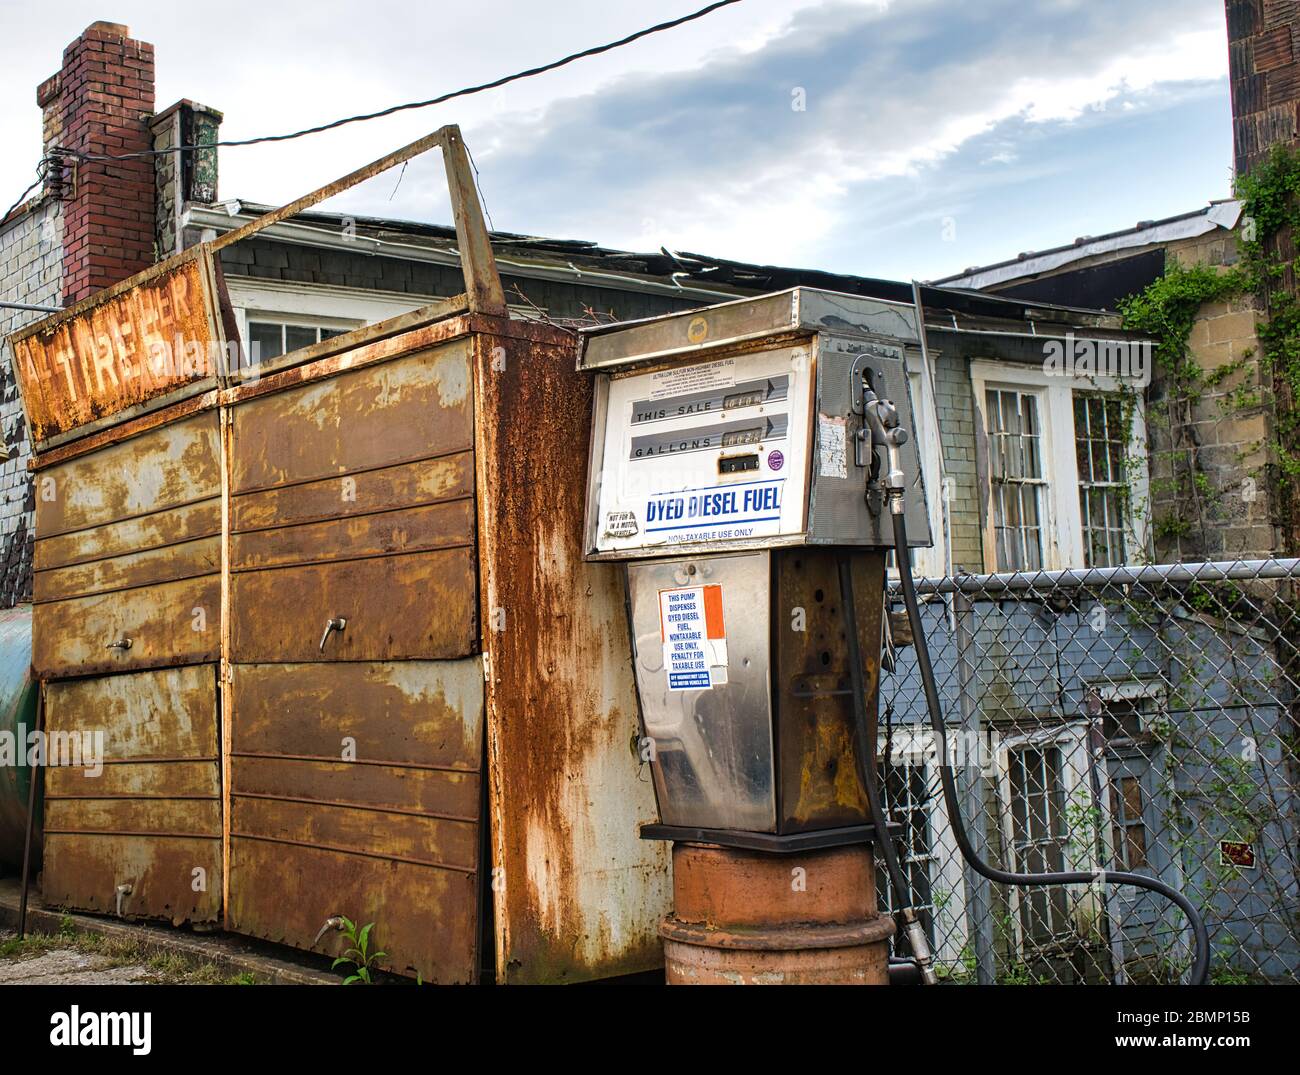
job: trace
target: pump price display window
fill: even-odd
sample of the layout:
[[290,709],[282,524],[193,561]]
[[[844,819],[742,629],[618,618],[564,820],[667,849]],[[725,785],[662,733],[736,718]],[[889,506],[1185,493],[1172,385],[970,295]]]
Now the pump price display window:
[[805,344],[609,378],[604,410],[603,447],[595,509],[595,549],[603,554],[724,542],[735,547],[797,539],[806,529],[805,519],[812,374],[811,348]]

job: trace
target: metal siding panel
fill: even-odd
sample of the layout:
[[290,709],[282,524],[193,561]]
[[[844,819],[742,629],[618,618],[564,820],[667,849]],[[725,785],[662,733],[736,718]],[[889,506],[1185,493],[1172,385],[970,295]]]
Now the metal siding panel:
[[434,349],[338,375],[254,399],[234,409],[232,491],[235,495],[300,482],[325,478],[468,450],[472,436],[467,343],[458,339]]
[[[472,548],[459,548],[348,561],[241,572],[232,575],[231,660],[240,663],[323,661],[363,661],[465,657],[477,646],[476,588]],[[324,625],[335,616],[348,619],[345,631],[331,633],[322,652],[320,645]]]
[[394,812],[434,813],[454,819],[473,819],[478,813],[480,783],[478,773],[403,768],[381,765],[371,766],[348,761],[301,757],[268,757],[237,753],[231,756],[232,795],[267,796],[313,801],[342,802]]
[[[654,968],[663,962],[656,926],[670,904],[667,844],[639,840],[638,825],[656,819],[651,784],[630,746],[639,730],[620,567],[582,561],[582,522],[592,398],[591,376],[576,372],[573,346],[483,335],[476,342],[476,450],[483,622],[504,622],[504,629],[483,632],[489,659],[488,730],[494,866],[506,883],[494,887],[498,979],[512,982],[573,981]],[[501,373],[498,348],[504,348],[508,373]]]
[[355,738],[359,757],[364,761],[446,767],[477,773],[481,762],[482,662],[471,659],[462,661],[402,662],[351,665],[309,664],[240,665],[233,668],[233,689],[238,711],[232,742],[233,750],[275,754],[306,754],[334,760],[339,757],[342,736]]
[[39,571],[157,549],[208,536],[221,536],[220,500],[214,497],[191,505],[51,537],[37,536],[34,546],[34,569]]
[[[232,668],[230,927],[241,932],[310,950],[325,919],[342,914],[360,923],[374,922],[374,943],[388,954],[381,967],[443,983],[473,981],[477,971],[483,686],[481,662],[474,660],[332,664],[237,665]],[[336,955],[344,944],[331,930],[315,949]],[[355,760],[343,760],[345,741],[355,745]]]
[[[117,910],[118,885],[131,887],[121,900],[122,913],[181,921],[215,922],[221,913],[221,833],[215,669],[210,665],[47,684],[46,689],[46,727],[53,736],[102,732],[104,770],[97,776],[86,767],[52,766],[47,772],[45,857],[43,891],[46,899],[59,906],[100,912]],[[190,779],[179,792],[171,770],[183,767]],[[196,868],[203,869],[203,884],[196,889]]]
[[[43,679],[216,661],[220,650],[220,576],[212,576],[38,605],[33,610],[33,667]],[[133,641],[130,650],[108,650],[106,645],[124,635]]]
[[148,550],[66,567],[35,571],[33,601],[42,603],[174,581],[216,573],[220,571],[221,541],[218,535],[175,544],[162,549]]
[[377,966],[439,984],[469,983],[475,979],[478,883],[475,875],[306,847],[236,837],[231,840],[231,922],[237,932],[337,957],[348,946],[340,933],[329,930],[313,948],[314,938],[326,919],[343,913],[362,925],[373,922],[372,947],[388,954]]
[[473,542],[473,504],[468,499],[455,502],[394,510],[348,518],[338,518],[234,535],[231,544],[231,570],[236,571],[429,551],[442,548],[467,547]]
[[42,538],[148,514],[220,496],[219,416],[214,409],[39,471],[35,478],[35,530]]
[[237,533],[317,521],[324,519],[385,511],[397,508],[459,499],[473,495],[473,456],[467,451],[442,458],[398,465],[238,496],[232,502],[232,529]]

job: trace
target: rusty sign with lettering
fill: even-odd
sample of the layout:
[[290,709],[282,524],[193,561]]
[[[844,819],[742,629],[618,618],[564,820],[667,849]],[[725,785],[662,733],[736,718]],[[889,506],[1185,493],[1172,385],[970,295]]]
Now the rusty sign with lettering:
[[39,446],[73,430],[116,416],[125,419],[151,401],[175,398],[214,386],[225,359],[225,335],[222,330],[219,269],[206,247],[197,247],[10,336],[15,368],[33,439]]

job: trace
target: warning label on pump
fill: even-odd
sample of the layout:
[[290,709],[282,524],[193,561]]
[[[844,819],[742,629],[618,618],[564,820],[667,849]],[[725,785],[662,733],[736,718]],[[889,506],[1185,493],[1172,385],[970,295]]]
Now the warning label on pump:
[[720,584],[659,591],[661,627],[665,667],[669,690],[702,690],[727,682],[727,647]]

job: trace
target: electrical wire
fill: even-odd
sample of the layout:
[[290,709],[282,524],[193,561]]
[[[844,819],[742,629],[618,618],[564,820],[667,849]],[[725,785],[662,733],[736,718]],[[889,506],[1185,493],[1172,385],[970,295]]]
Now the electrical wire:
[[652,35],[672,29],[702,18],[722,8],[739,3],[743,0],[716,0],[695,12],[642,29],[617,40],[575,52],[551,62],[476,85],[459,89],[425,100],[397,104],[378,111],[351,116],[293,132],[234,140],[219,140],[201,145],[183,145],[118,154],[86,154],[68,150],[60,150],[86,161],[121,160],[220,147],[236,147],[287,141],[333,130],[350,124],[382,118],[404,111],[424,108],[483,92],[558,69],[580,60],[607,53]]
[[19,196],[10,208],[0,215],[0,224],[7,222],[10,217],[25,201],[32,191],[42,184],[46,178],[44,170],[50,158],[43,157],[37,167],[37,178]]

